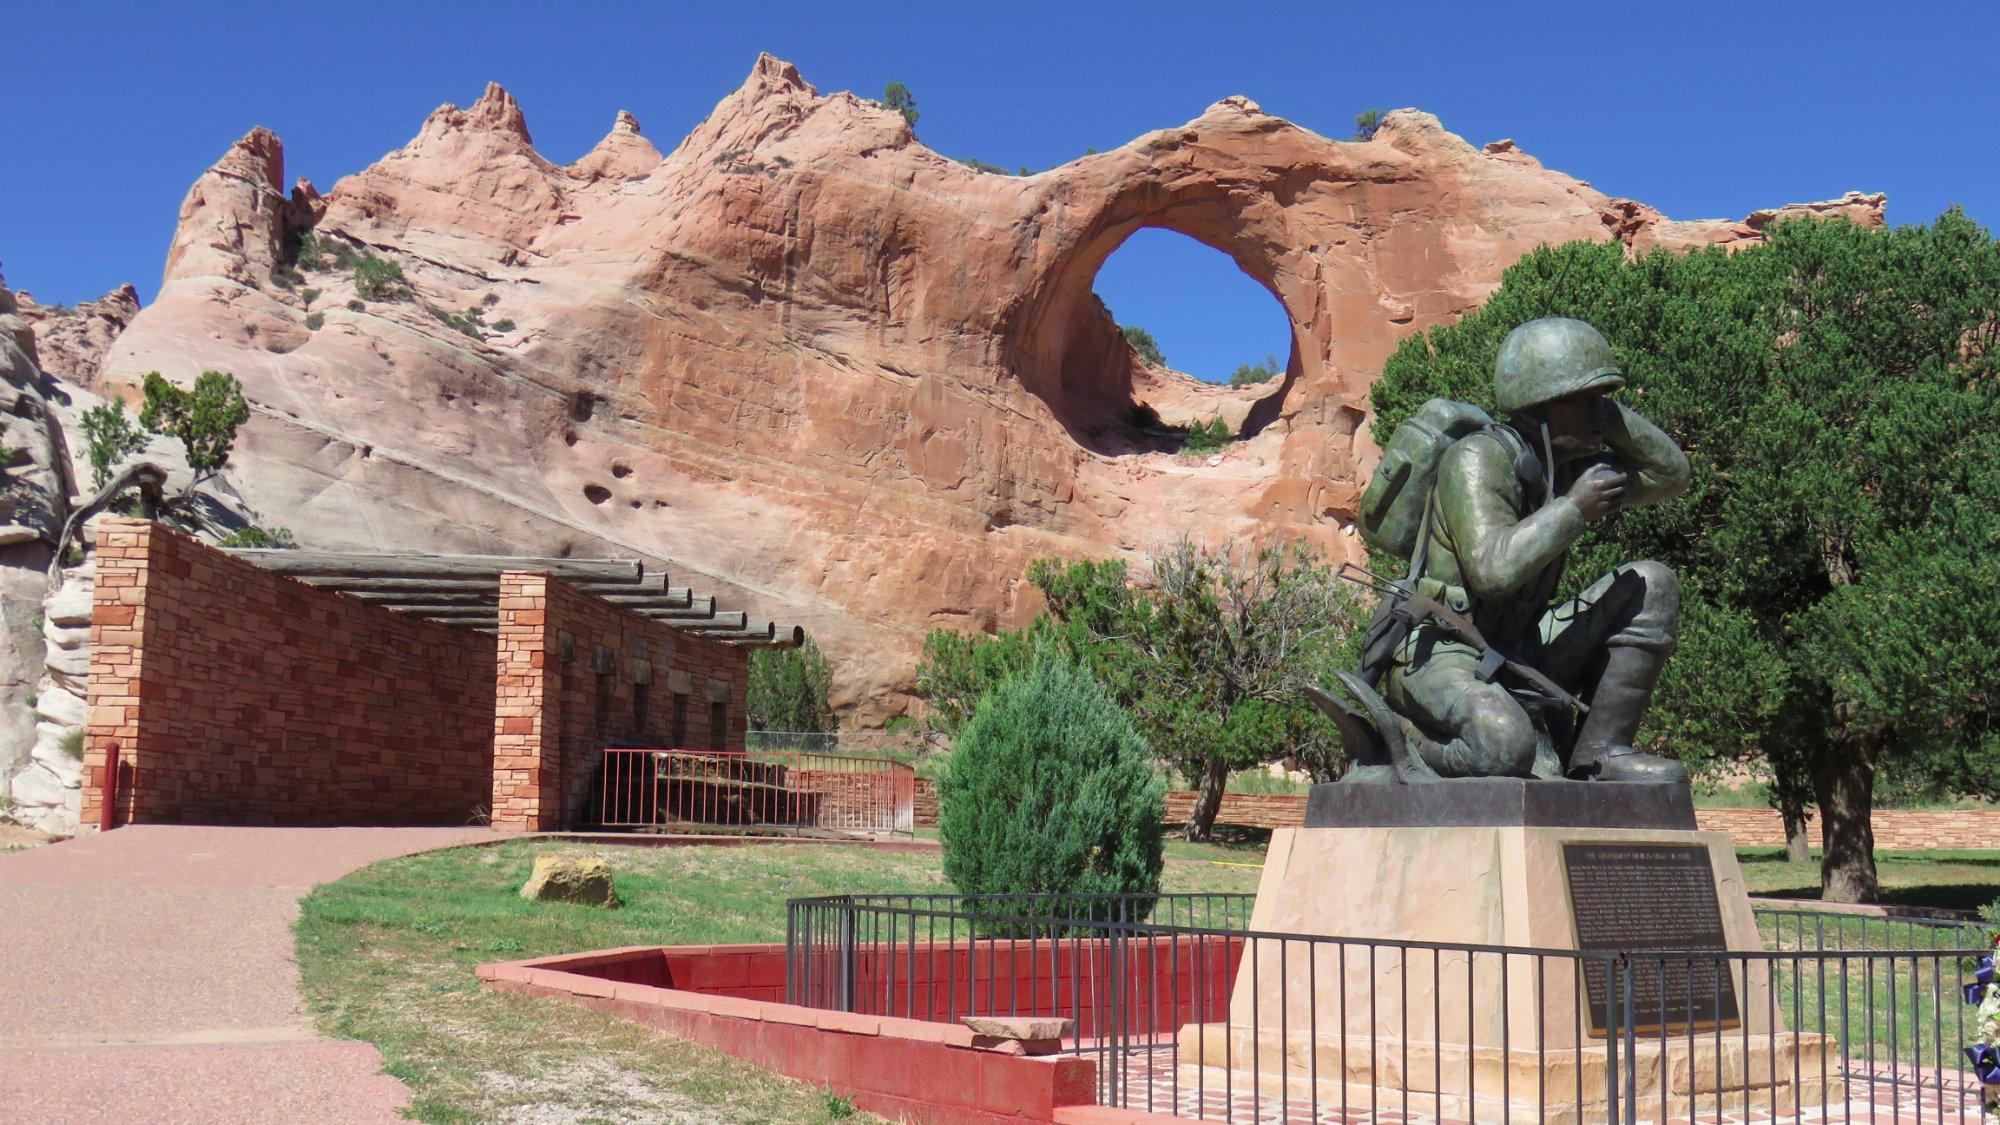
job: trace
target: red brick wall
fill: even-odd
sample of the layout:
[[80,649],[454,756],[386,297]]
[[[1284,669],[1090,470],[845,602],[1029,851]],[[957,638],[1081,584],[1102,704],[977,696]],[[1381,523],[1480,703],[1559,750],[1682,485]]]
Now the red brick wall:
[[[1224,793],[1217,819],[1218,823],[1260,828],[1296,827],[1303,824],[1305,797],[1301,795],[1263,795]],[[1170,824],[1184,824],[1190,814],[1197,794],[1192,791],[1170,791],[1166,797],[1166,821]]]
[[[1872,815],[1877,847],[1884,850],[1985,850],[2000,848],[2000,809],[1964,810],[1876,810]],[[1231,793],[1224,796],[1217,822],[1259,828],[1297,827],[1303,823],[1305,797],[1301,795],[1255,795]],[[1703,830],[1728,832],[1739,846],[1781,846],[1785,843],[1781,818],[1774,810],[1749,808],[1735,809],[1696,809],[1697,826]],[[936,827],[937,801],[934,781],[918,778],[916,798],[916,825],[923,828]],[[1165,819],[1170,825],[1185,823],[1195,796],[1191,790],[1167,793]],[[1817,819],[1811,831],[1817,844]]]
[[[1878,850],[1988,850],[2000,848],[2000,809],[1934,810],[1885,810],[1875,810],[1871,820]],[[1771,809],[1697,809],[1697,820],[1702,829],[1728,831],[1739,846],[1781,846],[1785,843],[1781,816]],[[1815,817],[1808,830],[1814,843],[1819,843],[1819,820]]]
[[494,649],[491,636],[410,618],[280,576],[153,524],[106,520],[98,532],[83,824],[98,823],[107,747],[116,741],[122,758],[119,821],[229,824],[364,825],[466,824],[481,815],[490,800]]
[[[748,650],[703,638],[588,597],[562,582],[535,573],[503,576],[500,601],[499,684],[494,726],[496,825],[542,829],[577,827],[590,823],[596,811],[590,807],[593,777],[604,747],[619,744],[667,747],[672,743],[676,694],[685,699],[685,748],[743,750],[747,723]],[[712,696],[725,697],[726,730],[711,730]],[[643,717],[637,702],[642,693],[646,699]]]
[[[2000,848],[2000,810],[1904,810],[1884,809],[1873,812],[1873,824],[1878,850],[1974,850]],[[1305,797],[1301,795],[1254,795],[1225,793],[1217,822],[1259,828],[1297,827],[1303,823]],[[1752,808],[1696,809],[1697,826],[1703,830],[1728,832],[1739,846],[1782,846],[1785,842],[1781,817],[1774,810]],[[1166,818],[1169,823],[1184,823],[1196,795],[1190,791],[1175,791],[1166,796]],[[1818,844],[1818,818],[1809,830]]]

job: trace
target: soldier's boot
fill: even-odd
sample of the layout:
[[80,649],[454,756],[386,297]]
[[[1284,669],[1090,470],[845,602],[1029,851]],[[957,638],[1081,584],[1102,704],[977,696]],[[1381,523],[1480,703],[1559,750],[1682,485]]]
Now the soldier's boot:
[[1664,653],[1619,644],[1608,649],[1606,664],[1591,700],[1590,708],[1577,737],[1567,774],[1573,779],[1630,782],[1688,782],[1689,776],[1684,766],[1675,760],[1639,751],[1631,744],[1664,666]]

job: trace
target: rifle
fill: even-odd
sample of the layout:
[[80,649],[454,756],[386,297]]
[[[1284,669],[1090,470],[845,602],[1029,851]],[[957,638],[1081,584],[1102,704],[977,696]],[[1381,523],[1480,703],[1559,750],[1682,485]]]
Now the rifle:
[[1407,584],[1391,581],[1355,563],[1343,563],[1336,573],[1337,577],[1368,589],[1394,604],[1399,604],[1414,612],[1410,619],[1412,627],[1432,619],[1482,653],[1483,667],[1506,668],[1549,699],[1570,707],[1580,714],[1588,714],[1589,706],[1539,670],[1505,655],[1491,645],[1469,619],[1416,589],[1414,580]]

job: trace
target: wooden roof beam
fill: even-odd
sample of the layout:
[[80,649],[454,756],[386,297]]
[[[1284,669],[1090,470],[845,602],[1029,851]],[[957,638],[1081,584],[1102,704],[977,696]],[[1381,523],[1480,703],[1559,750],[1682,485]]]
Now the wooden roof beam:
[[429,578],[452,579],[493,578],[510,571],[540,572],[577,583],[638,585],[644,577],[643,564],[637,560],[609,560],[542,558],[488,555],[369,554],[288,549],[229,548],[227,552],[272,571],[291,576],[333,576],[359,578]]

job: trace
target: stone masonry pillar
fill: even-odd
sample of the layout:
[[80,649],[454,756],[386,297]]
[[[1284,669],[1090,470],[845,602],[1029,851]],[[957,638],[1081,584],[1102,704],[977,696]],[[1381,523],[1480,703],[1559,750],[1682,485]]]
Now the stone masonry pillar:
[[557,715],[559,687],[549,625],[549,576],[540,573],[508,572],[500,577],[493,757],[492,823],[495,828],[536,831],[559,828],[559,733]]

